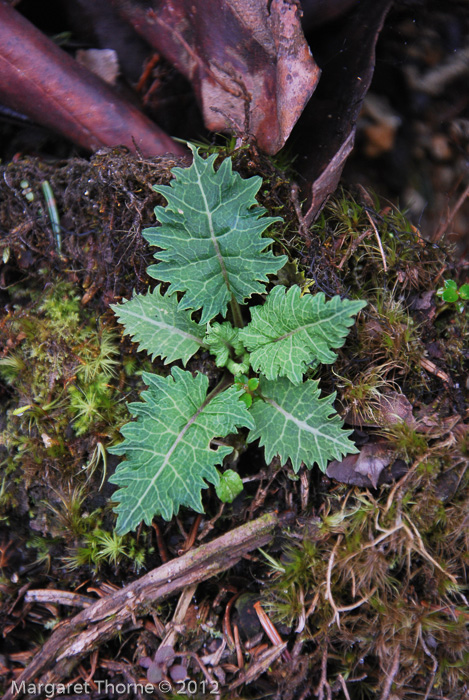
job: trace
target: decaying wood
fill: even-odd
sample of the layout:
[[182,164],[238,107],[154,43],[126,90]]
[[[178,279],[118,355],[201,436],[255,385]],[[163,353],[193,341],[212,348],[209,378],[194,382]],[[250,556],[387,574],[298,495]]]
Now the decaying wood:
[[244,684],[248,684],[252,682],[269,669],[269,667],[285,652],[287,645],[286,641],[266,650],[260,654],[254,663],[250,665],[247,671],[241,673],[237,679],[229,687],[230,691]]
[[[26,686],[32,682],[57,684],[63,681],[80,661],[103,643],[136,625],[136,617],[148,614],[156,603],[188,586],[204,581],[236,564],[244,555],[255,548],[264,546],[272,539],[276,527],[285,523],[290,515],[283,517],[272,512],[254,521],[245,524],[218,538],[158,567],[112,595],[99,600],[69,620],[60,625],[16,681],[17,688],[24,681]],[[15,693],[11,687],[2,698],[10,700],[22,697],[22,693]],[[36,697],[28,694],[28,698]]]

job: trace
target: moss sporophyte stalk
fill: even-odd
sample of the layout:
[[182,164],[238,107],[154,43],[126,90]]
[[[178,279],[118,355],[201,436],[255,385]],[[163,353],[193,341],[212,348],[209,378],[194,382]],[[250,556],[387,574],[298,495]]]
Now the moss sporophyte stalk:
[[[357,313],[367,304],[361,300],[348,300],[335,296],[327,302],[323,293],[310,294],[295,284],[288,289],[279,283],[266,291],[269,281],[287,262],[286,256],[275,256],[270,249],[272,240],[262,235],[268,227],[283,220],[266,215],[255,199],[263,180],[258,176],[245,179],[232,170],[231,158],[226,158],[215,172],[215,154],[204,160],[193,146],[193,164],[187,168],[174,167],[172,184],[153,188],[165,197],[168,206],[154,208],[159,227],[144,229],[143,237],[158,250],[154,256],[158,262],[148,267],[148,274],[161,282],[151,291],[112,307],[128,335],[154,358],[160,356],[166,364],[180,361],[184,367],[192,356],[201,351],[211,351],[222,376],[218,385],[209,391],[209,377],[174,366],[167,377],[144,372],[143,378],[148,387],[141,395],[142,401],[130,403],[128,409],[135,419],[121,429],[125,441],[109,450],[114,454],[126,456],[110,480],[121,488],[115,493],[118,533],[123,534],[137,527],[143,519],[149,525],[156,514],[169,520],[182,504],[202,513],[201,490],[213,483],[220,497],[230,501],[239,490],[239,477],[231,470],[221,474],[217,468],[234,447],[211,441],[247,428],[247,443],[259,440],[268,463],[277,455],[284,464],[289,458],[296,473],[303,462],[309,469],[316,463],[324,472],[329,461],[357,451],[333,406],[335,394],[321,398],[318,381],[303,378],[309,367],[336,361],[336,354],[331,350],[342,346]],[[241,309],[254,294],[263,296],[264,303],[248,309]]]

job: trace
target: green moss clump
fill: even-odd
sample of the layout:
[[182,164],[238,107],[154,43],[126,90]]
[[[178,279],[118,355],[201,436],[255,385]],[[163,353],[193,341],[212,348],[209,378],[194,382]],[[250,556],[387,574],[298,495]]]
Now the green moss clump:
[[78,287],[63,279],[56,279],[46,284],[42,291],[17,288],[10,291],[13,303],[3,323],[4,344],[0,367],[0,375],[7,397],[7,411],[0,435],[0,481],[3,485],[0,495],[0,518],[11,526],[19,515],[27,515],[32,529],[42,531],[42,536],[23,531],[29,547],[37,550],[38,562],[49,565],[58,553],[70,572],[84,566],[97,570],[105,563],[114,568],[123,565],[136,569],[142,566],[145,558],[144,551],[134,538],[116,540],[111,532],[114,519],[108,500],[98,493],[105,483],[107,468],[106,447],[117,439],[119,426],[129,418],[122,397],[129,392],[129,380],[135,386],[141,366],[136,356],[126,355],[122,361],[119,334],[104,317],[97,320],[94,312],[82,305]]
[[[62,476],[70,476],[99,439],[113,440],[115,428],[125,417],[125,409],[119,401],[120,393],[116,379],[120,353],[118,335],[114,330],[95,320],[80,304],[79,296],[71,284],[62,280],[48,284],[43,292],[33,294],[30,303],[15,306],[4,321],[4,330],[8,335],[4,356],[0,361],[0,375],[10,388],[10,403],[5,427],[2,432],[1,440],[11,453],[5,466],[8,472],[19,468],[27,483],[40,472],[50,469],[58,470]],[[86,434],[86,440],[77,440]]]
[[[301,526],[284,537],[281,556],[275,560],[269,555],[269,580],[260,601],[276,625],[287,625],[296,638],[296,647],[302,650],[303,661],[309,665],[313,685],[319,684],[325,658],[327,665],[324,681],[329,688],[338,686],[340,678],[346,679],[350,698],[373,697],[380,693],[383,679],[393,672],[393,688],[397,697],[406,697],[419,687],[424,693],[436,688],[443,696],[462,699],[469,680],[469,618],[464,590],[467,563],[460,553],[468,550],[468,531],[462,514],[469,507],[469,483],[463,469],[458,470],[461,486],[447,504],[435,486],[434,475],[416,468],[412,484],[405,495],[397,489],[377,500],[369,493],[356,489],[344,499],[346,487],[326,496],[324,514],[319,518],[304,519]],[[287,673],[285,695],[290,684],[295,681]]]

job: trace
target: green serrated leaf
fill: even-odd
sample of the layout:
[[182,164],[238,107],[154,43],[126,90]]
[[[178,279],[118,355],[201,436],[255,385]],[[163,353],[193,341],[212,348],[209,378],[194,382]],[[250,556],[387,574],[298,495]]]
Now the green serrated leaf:
[[215,487],[217,495],[223,503],[232,503],[235,498],[243,491],[243,484],[241,478],[234,470],[228,469],[220,475],[220,479],[219,484]]
[[328,462],[333,459],[341,460],[344,454],[359,452],[348,436],[354,431],[342,429],[342,421],[332,406],[336,394],[321,398],[317,381],[309,380],[298,386],[293,384],[286,378],[269,381],[262,377],[260,383],[260,394],[263,400],[254,401],[250,411],[257,427],[249,433],[248,443],[260,438],[260,445],[265,447],[266,462],[270,462],[277,454],[284,464],[289,457],[296,473],[302,462],[310,469],[316,462],[322,471],[326,470]]
[[162,226],[144,230],[143,234],[149,243],[161,249],[154,255],[160,262],[148,268],[149,274],[162,281],[170,282],[169,293],[179,291],[185,293],[179,305],[181,309],[202,309],[201,323],[207,323],[219,313],[225,314],[232,297],[241,304],[254,293],[263,293],[268,274],[275,274],[288,259],[284,256],[274,256],[271,251],[264,250],[272,241],[261,234],[275,221],[282,221],[277,217],[264,217],[265,209],[258,206],[255,197],[263,181],[257,176],[245,179],[232,170],[231,159],[226,158],[215,173],[214,168],[215,155],[203,159],[196,148],[192,147],[194,159],[190,168],[172,168],[175,178],[169,186],[154,186],[155,190],[165,196],[168,207],[155,207],[155,216]]
[[295,384],[301,383],[303,375],[311,362],[333,363],[337,356],[330,349],[341,347],[354,321],[352,317],[367,304],[363,301],[342,300],[337,296],[326,302],[323,293],[302,296],[300,287],[294,286],[287,290],[282,286],[277,286],[269,293],[264,306],[252,308],[252,321],[240,333],[240,339],[250,353],[250,363],[255,372],[260,371],[270,380],[280,376],[286,376]]
[[210,443],[216,437],[224,437],[242,426],[253,427],[253,422],[244,403],[239,400],[240,391],[232,387],[210,398],[207,394],[208,379],[203,373],[193,377],[191,373],[174,367],[170,376],[162,377],[147,373],[142,375],[149,388],[141,394],[143,401],[129,404],[129,411],[137,420],[126,425],[120,430],[126,440],[109,450],[112,454],[127,455],[127,460],[120,463],[110,481],[121,487],[112,497],[119,502],[116,508],[118,514],[117,531],[122,534],[136,528],[143,519],[149,525],[154,516],[160,514],[168,521],[184,505],[202,513],[201,489],[207,488],[207,482],[218,484],[219,476],[216,467],[233,448],[225,445],[211,450]]
[[124,325],[126,334],[130,335],[134,341],[139,343],[138,349],[148,351],[153,359],[158,356],[163,358],[166,364],[181,359],[185,365],[190,357],[196,353],[201,347],[206,347],[204,343],[205,328],[191,319],[190,312],[179,309],[176,296],[161,295],[159,284],[153,291],[143,295],[135,295],[132,299],[116,305],[111,305],[120,323]]
[[236,357],[241,357],[245,352],[244,346],[239,339],[239,329],[235,328],[228,322],[221,323],[213,323],[208,329],[205,341],[210,350],[216,356],[216,366],[221,367],[226,366],[232,351]]

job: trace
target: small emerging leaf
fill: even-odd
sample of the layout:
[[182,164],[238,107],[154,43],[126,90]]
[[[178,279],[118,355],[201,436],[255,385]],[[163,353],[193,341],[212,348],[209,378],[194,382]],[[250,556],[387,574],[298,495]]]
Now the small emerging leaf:
[[443,300],[448,303],[453,303],[457,301],[459,297],[459,296],[458,292],[456,288],[449,287],[445,289],[444,290],[441,295]]
[[225,314],[228,303],[234,298],[241,304],[254,293],[263,293],[267,275],[276,273],[288,259],[284,256],[274,256],[271,251],[264,251],[272,240],[261,236],[267,227],[276,221],[282,221],[277,217],[264,217],[265,209],[258,206],[255,196],[263,181],[257,176],[245,179],[232,170],[231,158],[226,158],[215,173],[214,166],[215,154],[204,160],[192,146],[194,160],[189,168],[172,168],[175,178],[169,186],[154,186],[155,190],[165,196],[168,207],[155,207],[155,216],[162,226],[147,229],[142,233],[149,243],[161,249],[154,255],[160,262],[148,268],[148,273],[159,280],[170,282],[169,294],[179,291],[185,293],[179,305],[181,309],[202,309],[201,323],[206,323],[220,313]]
[[139,343],[138,350],[145,350],[151,354],[152,359],[159,356],[165,359],[165,364],[181,359],[185,365],[191,356],[197,352],[201,347],[205,347],[203,339],[205,334],[204,328],[192,320],[188,311],[179,310],[176,297],[164,296],[160,294],[160,284],[153,291],[143,295],[135,295],[131,300],[111,306],[120,322],[124,325],[126,334],[130,335],[134,341]]
[[450,280],[445,280],[445,287],[446,289],[450,289],[457,290],[457,284],[455,280],[449,279]]
[[243,484],[241,478],[234,470],[228,469],[220,475],[220,483],[215,487],[217,495],[223,503],[232,503],[235,498],[243,491]]
[[240,391],[232,387],[210,398],[207,394],[208,379],[203,373],[193,377],[191,373],[175,367],[167,378],[144,372],[142,376],[149,388],[141,394],[143,401],[129,404],[128,409],[138,420],[127,424],[120,430],[126,440],[109,450],[112,454],[127,455],[127,460],[120,463],[110,481],[122,487],[113,495],[119,503],[116,508],[118,515],[117,530],[120,535],[136,528],[143,519],[149,526],[154,516],[160,514],[168,521],[182,504],[202,513],[201,489],[207,488],[207,481],[218,485],[219,475],[216,467],[233,448],[225,445],[212,450],[210,443],[215,437],[224,437],[243,425],[252,428],[254,424],[244,403],[239,400]]
[[240,399],[245,404],[247,408],[250,408],[253,402],[253,398],[251,394],[247,393],[243,393],[240,397]]
[[227,321],[221,324],[217,323],[212,324],[208,329],[205,341],[216,358],[216,365],[219,367],[225,367],[232,354],[240,359],[245,352],[244,346],[239,339],[239,329],[235,328]]
[[367,304],[363,301],[342,300],[337,295],[327,302],[323,293],[302,296],[300,287],[294,286],[287,290],[282,286],[277,286],[269,293],[264,306],[252,308],[252,320],[249,325],[240,331],[240,339],[251,353],[250,360],[252,368],[263,373],[270,381],[280,376],[286,376],[295,384],[301,383],[303,375],[311,362],[333,363],[337,356],[329,349],[341,347],[354,321],[352,317]]
[[328,462],[333,459],[341,460],[344,454],[359,452],[348,436],[354,431],[342,429],[342,421],[332,406],[336,394],[321,398],[317,381],[308,380],[297,387],[284,377],[271,382],[261,377],[260,390],[261,400],[254,401],[250,411],[257,427],[249,433],[248,443],[260,438],[260,446],[265,446],[265,458],[268,463],[278,454],[283,464],[290,458],[296,473],[303,461],[310,469],[316,462],[322,471],[326,470]]
[[249,379],[247,383],[248,390],[252,392],[253,391],[257,390],[259,386],[259,379],[255,377]]

